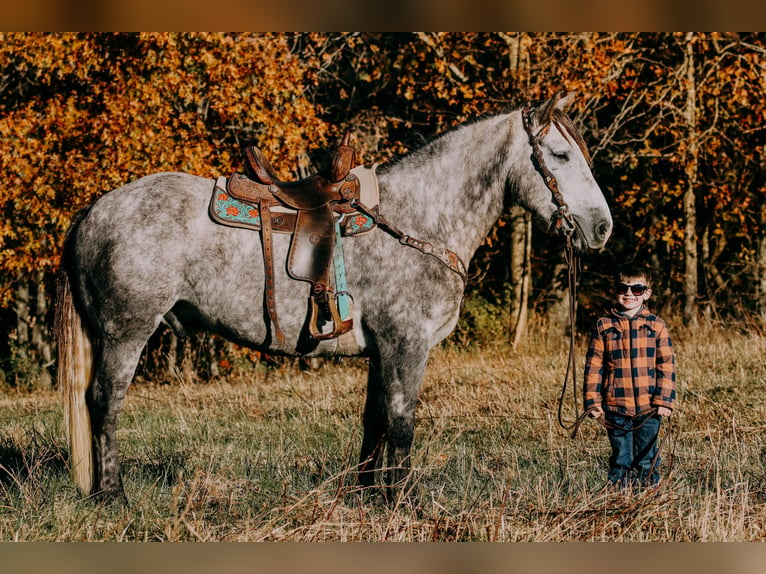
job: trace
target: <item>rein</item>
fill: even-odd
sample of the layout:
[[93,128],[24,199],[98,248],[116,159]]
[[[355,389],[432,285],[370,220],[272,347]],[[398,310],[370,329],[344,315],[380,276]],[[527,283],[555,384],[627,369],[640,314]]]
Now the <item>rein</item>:
[[[574,381],[576,376],[575,333],[577,295],[576,290],[579,259],[576,255],[572,241],[572,236],[575,229],[574,219],[563,196],[558,187],[558,183],[555,177],[547,167],[540,146],[540,141],[550,132],[551,122],[547,123],[537,134],[532,133],[531,118],[534,108],[528,105],[522,109],[521,113],[523,126],[532,148],[532,158],[536,168],[541,174],[546,185],[551,192],[554,202],[558,207],[556,214],[556,228],[566,236],[566,248],[565,253],[568,270],[568,301],[570,326],[569,347],[567,367],[558,404],[558,421],[560,426],[566,430],[572,431],[572,438],[574,438],[582,422],[591,410],[579,415],[577,391]],[[575,421],[568,425],[563,420],[563,405],[570,376],[573,380],[572,388],[575,413]],[[562,225],[565,220],[568,226]]]
[[[593,409],[589,409],[579,415],[579,404],[576,381],[576,370],[575,337],[577,290],[577,273],[579,265],[579,259],[575,253],[571,238],[571,233],[566,233],[566,249],[565,253],[568,271],[568,303],[570,327],[567,366],[558,403],[558,423],[565,430],[572,431],[571,438],[575,437],[583,420]],[[563,419],[563,406],[570,377],[572,377],[572,396],[575,412],[575,420],[570,424],[565,423]]]
[[426,241],[419,240],[404,233],[392,224],[380,213],[378,204],[372,208],[365,205],[356,199],[351,199],[351,206],[369,217],[381,228],[386,230],[402,244],[415,248],[423,253],[434,257],[451,270],[460,276],[463,281],[464,285],[467,284],[467,271],[465,265],[458,255],[449,249],[442,247],[437,247]]

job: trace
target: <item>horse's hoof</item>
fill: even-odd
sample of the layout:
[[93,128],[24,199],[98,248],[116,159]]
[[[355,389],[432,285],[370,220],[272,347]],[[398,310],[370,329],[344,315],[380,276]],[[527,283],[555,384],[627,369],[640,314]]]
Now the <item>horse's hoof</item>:
[[371,506],[383,506],[387,505],[387,500],[382,488],[375,486],[367,486],[369,487],[364,487],[356,491],[356,495],[354,498],[356,504],[360,507],[368,505]]
[[116,489],[106,489],[95,492],[89,496],[89,499],[99,504],[110,505],[118,504],[121,505],[128,505],[128,499],[123,489],[121,487]]
[[418,493],[412,490],[405,491],[403,490],[395,493],[392,492],[390,496],[389,503],[394,506],[404,507],[408,508],[415,509],[420,507],[420,497]]

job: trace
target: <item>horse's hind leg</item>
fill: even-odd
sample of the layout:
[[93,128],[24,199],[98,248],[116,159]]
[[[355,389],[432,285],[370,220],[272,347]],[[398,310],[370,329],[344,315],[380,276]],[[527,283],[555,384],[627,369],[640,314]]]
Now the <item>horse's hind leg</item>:
[[87,395],[87,400],[91,423],[94,459],[94,471],[93,494],[107,498],[117,498],[124,497],[116,436],[118,423],[124,399],[136,369],[145,340],[123,342],[106,339],[97,351],[94,379]]

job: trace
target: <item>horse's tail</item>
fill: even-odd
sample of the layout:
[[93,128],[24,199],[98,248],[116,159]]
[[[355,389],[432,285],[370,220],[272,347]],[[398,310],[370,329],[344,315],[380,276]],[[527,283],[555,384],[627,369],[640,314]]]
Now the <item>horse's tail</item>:
[[62,261],[58,276],[56,309],[54,329],[57,341],[57,382],[63,403],[65,427],[68,435],[70,450],[70,470],[77,486],[88,496],[92,491],[94,470],[91,426],[89,413],[86,402],[86,392],[91,383],[93,371],[93,353],[91,340],[76,304],[72,288],[68,253],[70,249],[70,238],[79,222],[85,215],[84,211],[75,215],[65,240]]

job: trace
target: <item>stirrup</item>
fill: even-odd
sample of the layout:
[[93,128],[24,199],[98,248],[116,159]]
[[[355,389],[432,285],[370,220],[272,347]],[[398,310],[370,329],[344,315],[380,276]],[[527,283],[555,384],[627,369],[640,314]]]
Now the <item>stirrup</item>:
[[[327,340],[339,337],[352,329],[353,325],[353,318],[342,320],[339,312],[336,298],[331,296],[332,292],[331,288],[316,284],[312,288],[312,293],[310,299],[311,311],[309,321],[309,333],[312,338],[316,340]],[[320,304],[326,305],[330,313],[332,325],[332,330],[328,333],[322,333],[318,326]]]

